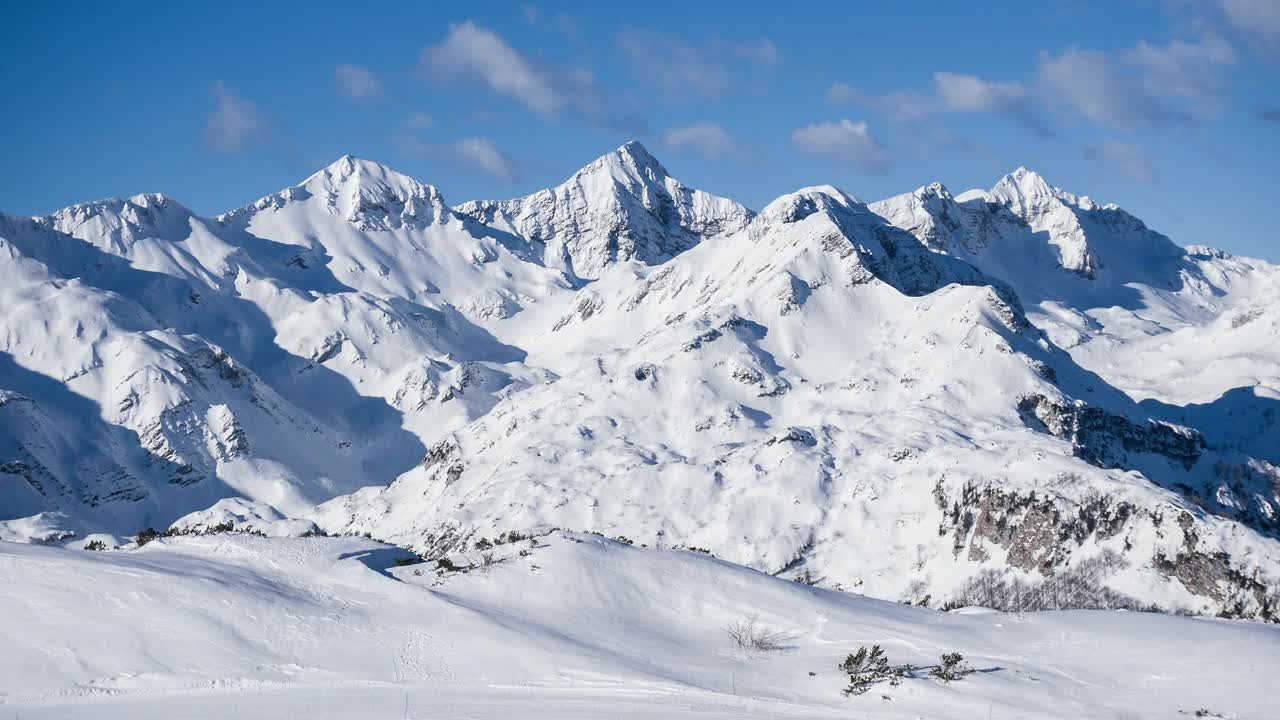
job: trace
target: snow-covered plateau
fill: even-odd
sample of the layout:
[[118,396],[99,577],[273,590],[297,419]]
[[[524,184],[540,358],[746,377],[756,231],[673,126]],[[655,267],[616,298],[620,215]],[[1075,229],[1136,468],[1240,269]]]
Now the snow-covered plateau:
[[[1183,247],[1118,207],[1069,193],[1022,167],[985,189],[953,194],[939,183],[869,204],[834,186],[804,187],[757,210],[683,185],[635,141],[592,162],[562,184],[523,198],[448,205],[439,190],[372,162],[345,156],[297,185],[217,217],[202,217],[160,193],[85,203],[37,218],[0,214],[0,641],[0,713],[26,717],[616,717],[1178,717],[1268,717],[1268,683],[1280,667],[1280,266],[1211,248],[1211,237]],[[896,662],[925,664],[959,651],[977,672],[948,684],[920,675],[849,698],[838,661],[876,643]],[[753,618],[778,641],[769,651],[741,651],[724,630]]]

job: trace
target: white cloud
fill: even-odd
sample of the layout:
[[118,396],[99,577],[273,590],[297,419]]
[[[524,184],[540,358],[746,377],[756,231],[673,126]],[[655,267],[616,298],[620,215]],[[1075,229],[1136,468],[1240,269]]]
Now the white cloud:
[[996,82],[984,80],[975,76],[943,72],[936,72],[933,77],[935,90],[942,105],[945,109],[955,112],[971,112],[975,113],[1011,111],[1020,109],[1026,101],[1026,90],[1021,84],[1010,82]]
[[763,37],[760,41],[742,43],[733,48],[734,52],[741,57],[760,66],[770,66],[778,64],[782,58],[780,52],[772,41]]
[[1061,110],[1076,113],[1098,125],[1124,130],[1181,123],[1214,115],[1220,108],[1225,90],[1224,68],[1234,63],[1235,54],[1231,47],[1214,35],[1207,35],[1198,42],[1173,41],[1165,45],[1152,45],[1143,41],[1131,49],[1115,55],[1101,51],[1070,48],[1057,56],[1042,55],[1039,70],[1040,89],[1047,102]]
[[420,129],[427,127],[433,122],[433,118],[430,114],[423,112],[413,112],[408,119],[408,125],[413,128]]
[[889,155],[883,146],[871,136],[866,122],[855,123],[843,118],[838,122],[819,123],[806,126],[793,131],[791,139],[797,149],[811,155],[830,157],[868,173],[879,174],[887,171],[890,163]]
[[1135,145],[1107,138],[1100,143],[1085,148],[1085,157],[1102,162],[1134,181],[1143,184],[1151,184],[1155,178],[1151,162],[1143,150]]
[[644,118],[631,114],[634,103],[604,93],[590,69],[549,65],[537,62],[514,48],[493,32],[469,21],[451,26],[443,42],[421,50],[419,68],[427,78],[437,82],[477,84],[497,94],[513,99],[543,117],[554,118],[566,111],[576,111],[592,124],[635,133],[645,132]]
[[839,104],[862,101],[865,97],[862,93],[852,86],[843,82],[835,82],[828,89],[825,95],[825,101],[830,104]]
[[263,116],[252,102],[241,97],[219,80],[210,88],[215,101],[215,108],[208,121],[205,132],[206,141],[214,148],[230,152],[238,151],[251,143],[261,141],[267,125]]
[[831,104],[856,103],[877,110],[896,122],[917,123],[939,113],[1005,113],[1040,134],[1047,134],[1047,129],[1033,108],[1028,90],[1021,83],[989,81],[975,76],[945,72],[938,72],[933,75],[932,91],[901,90],[878,95],[864,93],[846,83],[836,82],[826,92],[826,101]]
[[1039,83],[1052,104],[1065,111],[1073,111],[1098,124],[1127,129],[1150,121],[1160,115],[1158,107],[1153,104],[1134,79],[1118,72],[1109,56],[1101,51],[1070,48],[1058,56],[1042,55],[1039,68]]
[[535,64],[492,32],[468,21],[463,23],[450,25],[448,35],[441,43],[424,49],[421,54],[421,66],[431,77],[449,81],[474,81],[484,84],[493,92],[513,98],[535,112],[545,116],[555,116],[571,102],[557,85],[557,80],[553,73]]
[[630,62],[633,75],[640,81],[656,84],[672,96],[692,96],[713,99],[723,96],[734,84],[751,82],[750,73],[768,69],[780,62],[781,55],[776,46],[768,39],[751,42],[726,42],[718,39],[690,42],[678,36],[646,29],[628,28],[619,33],[617,43]]
[[1156,96],[1179,98],[1187,101],[1193,112],[1199,114],[1216,111],[1224,86],[1218,67],[1234,64],[1235,51],[1217,35],[1206,35],[1200,43],[1174,41],[1161,47],[1142,42],[1125,54],[1125,60],[1140,70],[1144,89]]
[[578,30],[578,22],[576,17],[566,12],[558,12],[550,16],[544,16],[535,5],[525,3],[522,7],[522,13],[525,23],[534,27],[545,27],[567,37],[574,37]]
[[1107,51],[1071,47],[1057,54],[1041,53],[1034,77],[1026,83],[988,80],[972,75],[947,72],[934,72],[930,91],[906,89],[877,95],[867,94],[845,83],[834,83],[826,92],[827,103],[855,103],[877,110],[896,122],[916,123],[938,113],[994,113],[1006,115],[1040,135],[1050,135],[1045,112],[1050,109],[1066,116],[1077,116],[1099,126],[1124,130],[1192,122],[1212,117],[1221,109],[1226,93],[1226,69],[1236,61],[1235,50],[1219,36],[1205,30],[1196,41],[1176,40],[1160,45],[1142,42],[1127,50]]
[[503,182],[512,182],[517,174],[515,166],[509,158],[499,151],[495,144],[487,138],[470,137],[458,140],[450,147],[456,158],[466,166],[493,176]]
[[736,154],[736,148],[727,132],[716,123],[698,123],[688,127],[671,129],[663,137],[664,143],[678,149],[688,148],[710,159],[716,159]]
[[1270,41],[1280,41],[1280,3],[1275,0],[1219,0],[1224,15],[1228,22],[1242,32],[1252,34],[1263,40]]
[[342,64],[335,69],[335,77],[340,94],[349,99],[358,101],[372,98],[381,97],[384,93],[381,83],[371,72],[364,68],[350,64]]

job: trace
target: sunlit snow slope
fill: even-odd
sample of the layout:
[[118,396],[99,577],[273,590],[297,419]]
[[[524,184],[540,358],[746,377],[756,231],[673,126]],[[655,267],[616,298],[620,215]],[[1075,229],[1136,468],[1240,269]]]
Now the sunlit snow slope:
[[345,157],[293,187],[216,218],[199,217],[163,194],[80,204],[39,219],[0,215],[0,539],[82,541],[96,531],[115,542],[145,527],[236,525],[282,536],[312,530],[367,535],[433,555],[466,550],[505,531],[594,530],[652,545],[698,546],[759,570],[891,599],[947,603],[984,572],[1033,583],[1103,564],[1107,591],[1161,609],[1280,618],[1280,319],[1280,268],[1198,246],[1184,249],[1118,208],[1068,193],[1022,168],[985,190],[953,196],[939,184],[870,205],[835,187],[802,188],[758,212],[683,185],[634,141],[591,163],[562,184],[524,198],[449,206],[437,189],[365,160]]
[[[428,562],[396,568],[405,551],[357,538],[273,539],[228,535],[160,540],[134,551],[97,552],[0,543],[0,642],[0,716],[26,719],[230,717],[252,720],[287,717],[336,718],[836,718],[1093,717],[1172,718],[1206,709],[1218,717],[1261,718],[1272,714],[1270,685],[1280,664],[1280,633],[1271,625],[1148,614],[1086,611],[1009,615],[976,610],[948,614],[799,585],[688,551],[642,549],[587,535],[559,533],[496,547],[488,568],[441,574]],[[879,643],[894,663],[930,664],[945,652],[960,652],[977,673],[948,685],[922,676],[851,698],[841,695],[848,679],[835,667],[851,650]],[[749,653],[736,649],[723,628],[752,617],[776,637],[777,651]]]

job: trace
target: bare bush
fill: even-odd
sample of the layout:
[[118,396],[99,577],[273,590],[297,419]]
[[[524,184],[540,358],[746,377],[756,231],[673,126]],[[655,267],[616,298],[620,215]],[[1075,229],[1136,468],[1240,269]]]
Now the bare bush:
[[1113,609],[1146,610],[1150,608],[1134,598],[1114,591],[1105,585],[1106,578],[1118,569],[1124,567],[1125,561],[1114,552],[1106,551],[1098,556],[1085,560],[1075,567],[1061,570],[1039,582],[1033,582],[993,569],[987,569],[969,578],[945,605],[944,609],[971,606],[979,606],[1009,612],[1023,612],[1072,609]]
[[759,624],[757,616],[751,616],[746,619],[731,624],[725,627],[725,631],[737,648],[746,652],[771,652],[783,649],[782,642],[785,638],[782,633],[771,630]]

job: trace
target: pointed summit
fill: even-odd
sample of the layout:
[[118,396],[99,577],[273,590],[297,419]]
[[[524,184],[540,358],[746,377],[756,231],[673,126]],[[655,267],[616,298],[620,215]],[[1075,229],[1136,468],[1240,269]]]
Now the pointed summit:
[[319,187],[342,188],[370,195],[389,193],[404,198],[433,198],[442,202],[442,198],[437,189],[396,171],[385,165],[348,154],[343,156],[305,180],[300,186],[313,191]]
[[601,166],[606,166],[621,170],[626,174],[641,175],[656,179],[669,177],[669,171],[638,141],[632,140],[584,168],[583,173]]
[[615,263],[633,260],[646,264],[662,263],[707,238],[741,230],[752,217],[751,211],[736,202],[685,187],[640,143],[633,140],[588,164],[559,186],[509,201],[472,201],[455,209],[477,221],[507,230],[532,242],[544,244],[544,263],[579,279],[594,279]]

